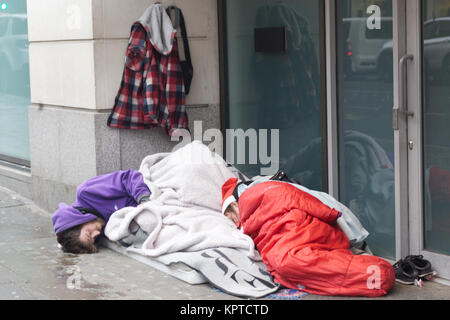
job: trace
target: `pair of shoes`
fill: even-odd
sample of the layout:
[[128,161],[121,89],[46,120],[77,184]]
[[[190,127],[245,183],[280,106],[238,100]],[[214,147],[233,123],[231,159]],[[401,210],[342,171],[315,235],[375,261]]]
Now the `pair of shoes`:
[[435,274],[431,267],[431,263],[427,260],[423,259],[423,255],[410,255],[398,261],[394,266],[396,281],[400,283],[410,285],[414,284],[421,283],[421,279],[429,276]]
[[415,284],[415,280],[418,279],[418,272],[415,268],[415,267],[410,261],[406,261],[402,259],[401,259],[393,265],[393,269],[394,267],[396,281],[402,284],[405,284],[410,285]]
[[432,269],[431,264],[429,261],[424,259],[422,255],[412,255],[405,257],[404,261],[408,261],[412,263],[417,271],[418,271],[418,277],[420,278],[424,278],[428,276],[433,274],[434,272]]

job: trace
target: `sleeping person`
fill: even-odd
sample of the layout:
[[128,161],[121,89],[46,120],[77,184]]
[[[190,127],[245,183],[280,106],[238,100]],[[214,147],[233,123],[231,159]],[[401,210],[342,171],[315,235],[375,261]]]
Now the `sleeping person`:
[[222,213],[232,220],[238,228],[242,228],[243,232],[251,237],[275,281],[288,288],[299,289],[312,294],[342,296],[362,296],[375,297],[387,294],[396,282],[393,268],[386,260],[370,255],[355,255],[351,252],[349,239],[338,225],[337,221],[343,213],[329,207],[310,194],[289,183],[271,180],[255,184],[238,183],[237,178],[231,178],[222,186]]
[[126,207],[135,207],[148,201],[151,194],[150,190],[144,182],[142,174],[139,172],[131,169],[126,171],[119,171],[95,177],[86,181],[77,188],[76,199],[74,203],[70,206],[64,203],[60,203],[58,208],[52,217],[52,220],[58,243],[60,244],[64,252],[78,254],[99,252],[96,244],[97,240],[104,235],[104,227],[113,213],[116,211]]

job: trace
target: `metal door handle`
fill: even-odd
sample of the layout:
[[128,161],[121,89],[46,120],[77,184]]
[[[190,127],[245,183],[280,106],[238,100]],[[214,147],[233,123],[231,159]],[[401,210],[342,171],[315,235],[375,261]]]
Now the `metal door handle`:
[[394,107],[393,112],[393,127],[395,131],[399,130],[399,115],[403,113],[410,117],[414,116],[414,112],[408,111],[408,107],[406,103],[405,104],[406,98],[406,87],[407,79],[406,74],[407,60],[414,60],[414,55],[410,54],[402,56],[399,62],[399,107]]

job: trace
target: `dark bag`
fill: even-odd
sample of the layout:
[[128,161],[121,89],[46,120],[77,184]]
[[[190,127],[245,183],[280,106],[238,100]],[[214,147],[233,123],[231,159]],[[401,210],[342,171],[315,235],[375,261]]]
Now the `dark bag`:
[[278,171],[276,175],[275,175],[269,180],[274,181],[279,181],[291,183],[298,184],[300,185],[300,183],[294,179],[290,179],[284,171],[280,170],[281,171]]
[[182,70],[185,88],[185,95],[189,94],[194,72],[192,63],[191,58],[189,44],[187,36],[185,21],[182,11],[178,7],[174,6],[169,6],[166,11],[170,18],[171,12],[174,9],[176,14],[175,18],[174,29],[180,27],[184,50],[185,56],[186,61],[180,61],[181,68]]

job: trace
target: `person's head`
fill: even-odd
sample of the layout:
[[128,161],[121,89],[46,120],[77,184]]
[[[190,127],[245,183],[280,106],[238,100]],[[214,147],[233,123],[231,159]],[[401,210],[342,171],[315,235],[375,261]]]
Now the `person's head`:
[[228,218],[233,221],[235,225],[239,228],[241,224],[240,219],[238,202],[234,201],[225,209],[224,215]]
[[67,253],[79,254],[92,253],[97,253],[98,249],[95,243],[96,239],[101,233],[102,229],[105,224],[104,220],[97,218],[97,219],[78,225],[66,230],[59,233],[57,239],[59,243],[62,247],[62,250]]
[[241,224],[240,222],[239,209],[238,203],[233,195],[233,191],[237,186],[238,182],[238,178],[231,178],[225,182],[222,187],[222,205],[221,210],[223,215],[224,215],[234,222],[237,227],[239,228]]
[[93,253],[98,251],[94,244],[96,239],[101,232],[102,228],[105,224],[105,221],[96,215],[80,211],[77,207],[70,206],[64,203],[60,203],[52,218],[53,225],[57,239],[61,246],[63,251],[77,254],[78,253]]

